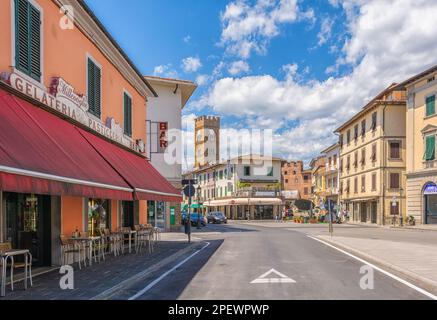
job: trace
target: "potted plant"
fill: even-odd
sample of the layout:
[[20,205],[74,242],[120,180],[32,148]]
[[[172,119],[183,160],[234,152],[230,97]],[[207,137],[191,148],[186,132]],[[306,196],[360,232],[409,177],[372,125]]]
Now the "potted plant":
[[407,222],[410,227],[411,226],[415,226],[415,217],[411,215],[409,217],[408,215]]

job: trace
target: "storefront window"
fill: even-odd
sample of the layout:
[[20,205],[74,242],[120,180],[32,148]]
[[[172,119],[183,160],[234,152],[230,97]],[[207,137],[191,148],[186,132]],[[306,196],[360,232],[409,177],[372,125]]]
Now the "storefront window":
[[89,199],[88,206],[88,232],[93,236],[100,235],[100,229],[110,228],[110,200],[93,199]]

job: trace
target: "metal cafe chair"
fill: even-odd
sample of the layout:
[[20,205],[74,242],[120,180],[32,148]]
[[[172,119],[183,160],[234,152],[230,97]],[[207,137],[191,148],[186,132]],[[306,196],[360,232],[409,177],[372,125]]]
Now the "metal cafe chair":
[[[70,240],[64,235],[60,235],[61,251],[61,264],[64,265],[69,264],[71,260],[69,259],[72,255],[73,259],[73,263],[74,261],[74,255],[76,254],[78,258],[77,260],[78,260],[79,269],[81,269],[82,256],[80,252],[85,251],[85,248],[81,246],[81,245]],[[85,258],[86,256],[86,252],[83,252],[83,260],[84,266],[86,266],[86,262]]]
[[[14,269],[25,268],[27,267],[28,276],[30,280],[30,285],[33,286],[32,273],[32,257],[31,253],[27,250],[15,250],[18,251],[22,251],[18,254],[22,255],[24,251],[25,258],[27,261],[27,265],[23,262],[15,262],[14,256],[13,254],[7,255],[5,259],[0,259],[0,264],[2,268],[5,267],[10,266],[10,281],[11,291],[15,290],[14,289]],[[0,251],[6,252],[13,250],[12,246],[10,242],[6,242],[4,243],[0,243]],[[6,271],[2,276],[2,281],[6,281]],[[27,286],[27,276],[24,280]],[[11,262],[8,264],[8,260]]]

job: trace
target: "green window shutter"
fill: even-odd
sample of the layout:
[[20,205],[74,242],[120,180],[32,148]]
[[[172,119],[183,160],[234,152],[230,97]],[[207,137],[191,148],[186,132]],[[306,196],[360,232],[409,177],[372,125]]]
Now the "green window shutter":
[[38,81],[40,81],[41,75],[41,25],[40,12],[26,0],[15,0],[15,64],[17,69]]
[[273,167],[270,167],[268,172],[268,176],[271,176],[269,177],[273,176]]
[[94,63],[95,75],[95,81],[94,85],[95,89],[95,114],[99,119],[101,116],[101,72],[100,68],[96,65]]
[[99,118],[101,117],[101,71],[99,67],[90,59],[88,59],[88,94],[89,112]]
[[436,159],[435,158],[435,136],[428,136],[427,138],[426,136],[426,141],[425,148],[426,148],[424,156],[424,160],[428,161]]
[[132,100],[125,92],[124,97],[124,134],[129,135],[127,136],[132,136]]
[[41,75],[41,54],[40,50],[41,36],[41,24],[40,13],[37,9],[30,5],[29,6],[29,47],[30,65],[29,72],[30,70],[30,75],[34,80],[40,81]]
[[95,114],[95,89],[94,91],[95,73],[94,64],[89,58],[88,61],[88,67],[87,65],[88,71],[88,95],[89,111],[91,114]]
[[435,96],[431,96],[426,98],[426,116],[430,116],[435,114]]

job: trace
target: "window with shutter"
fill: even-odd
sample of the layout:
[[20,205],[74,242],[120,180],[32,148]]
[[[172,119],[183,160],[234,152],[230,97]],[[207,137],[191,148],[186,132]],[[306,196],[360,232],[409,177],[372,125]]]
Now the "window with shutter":
[[378,145],[374,144],[372,146],[372,153],[371,158],[373,162],[376,162],[376,160],[377,146]]
[[101,69],[88,57],[87,75],[88,73],[88,93],[89,113],[90,113],[99,118],[101,117]]
[[366,162],[366,151],[365,146],[361,151],[362,155],[361,153],[361,164],[364,166]]
[[400,183],[400,177],[399,173],[390,173],[390,189],[399,189]]
[[426,161],[430,161],[435,159],[435,136],[433,135],[431,136],[427,136],[425,140],[425,149],[424,160]]
[[30,4],[28,0],[15,0],[15,64],[17,69],[39,82],[41,79],[41,13],[37,8]]
[[126,93],[124,93],[124,134],[130,137],[132,137],[132,100],[130,96]]
[[400,143],[398,142],[390,142],[390,158],[393,159],[400,159]]
[[377,112],[374,112],[372,115],[372,123],[371,127],[372,131],[376,130],[377,122]]
[[354,126],[354,140],[356,141],[358,138],[359,128],[358,124]]
[[364,137],[366,132],[366,120],[364,120],[366,119],[362,120],[361,127],[361,133],[362,137]]
[[426,98],[426,116],[430,116],[435,114],[435,95],[434,95]]
[[376,174],[372,174],[372,191],[376,191],[377,180],[377,176]]

